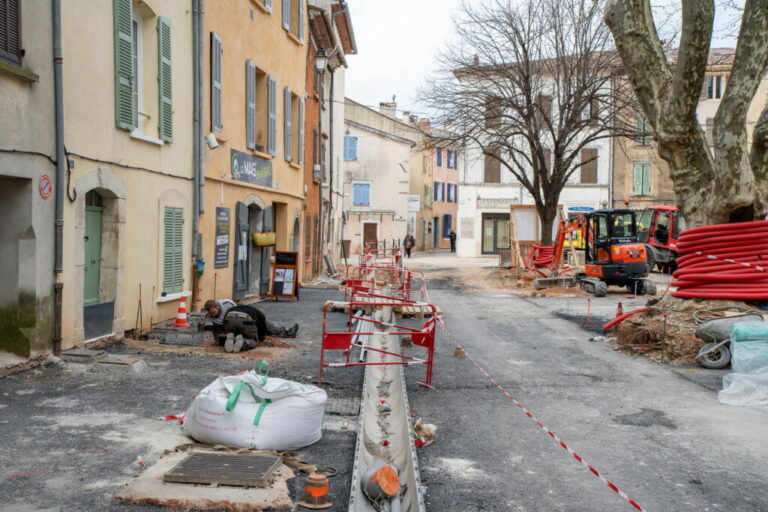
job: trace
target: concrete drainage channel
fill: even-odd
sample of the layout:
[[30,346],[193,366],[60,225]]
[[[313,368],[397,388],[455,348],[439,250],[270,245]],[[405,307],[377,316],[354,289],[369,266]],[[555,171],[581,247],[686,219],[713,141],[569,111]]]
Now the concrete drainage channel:
[[[361,409],[353,470],[349,507],[350,512],[383,511],[388,512],[422,512],[426,510],[422,490],[413,432],[410,423],[410,412],[403,367],[400,358],[379,351],[400,353],[400,336],[386,333],[391,328],[365,321],[366,329],[371,326],[372,335],[366,336],[364,345],[371,349],[366,351],[369,363],[383,363],[366,366],[361,403]],[[395,315],[392,307],[385,307],[373,313],[373,319],[390,324],[394,323]],[[391,499],[393,486],[398,488],[398,482],[387,482],[386,471],[391,467],[396,469],[400,488]]]

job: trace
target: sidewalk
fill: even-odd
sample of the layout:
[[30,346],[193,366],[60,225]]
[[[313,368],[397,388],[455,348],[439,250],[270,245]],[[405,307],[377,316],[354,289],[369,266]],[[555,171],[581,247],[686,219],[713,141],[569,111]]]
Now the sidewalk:
[[449,252],[449,250],[437,250],[439,251],[417,252],[413,253],[412,258],[404,260],[406,265],[412,268],[426,269],[431,268],[484,268],[497,267],[499,260],[498,255],[493,255],[478,257],[459,257],[454,253]]

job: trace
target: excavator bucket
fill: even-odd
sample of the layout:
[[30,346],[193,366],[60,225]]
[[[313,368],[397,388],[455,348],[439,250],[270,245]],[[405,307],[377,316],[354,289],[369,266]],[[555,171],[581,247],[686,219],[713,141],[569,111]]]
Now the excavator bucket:
[[548,288],[561,287],[573,287],[577,286],[577,279],[572,276],[566,276],[562,277],[549,277],[537,278],[534,283],[535,290],[540,290]]

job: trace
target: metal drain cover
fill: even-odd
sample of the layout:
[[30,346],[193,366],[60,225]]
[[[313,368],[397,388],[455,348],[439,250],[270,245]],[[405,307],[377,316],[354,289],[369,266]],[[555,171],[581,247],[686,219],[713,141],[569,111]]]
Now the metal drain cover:
[[346,416],[358,416],[360,413],[360,399],[358,398],[347,399],[337,398],[331,398],[327,400],[325,411],[328,414]]
[[281,457],[275,456],[240,454],[194,452],[164,475],[164,482],[224,485],[250,487],[269,487],[272,475],[281,463]]

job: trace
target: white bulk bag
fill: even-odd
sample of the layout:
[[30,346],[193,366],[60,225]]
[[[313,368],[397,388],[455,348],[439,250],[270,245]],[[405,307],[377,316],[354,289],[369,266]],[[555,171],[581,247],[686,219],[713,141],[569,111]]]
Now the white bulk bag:
[[192,401],[184,420],[184,430],[191,437],[200,442],[263,450],[295,450],[314,443],[320,440],[322,423],[327,396],[325,391],[313,385],[306,385],[250,371],[241,375],[220,377],[205,388]]

